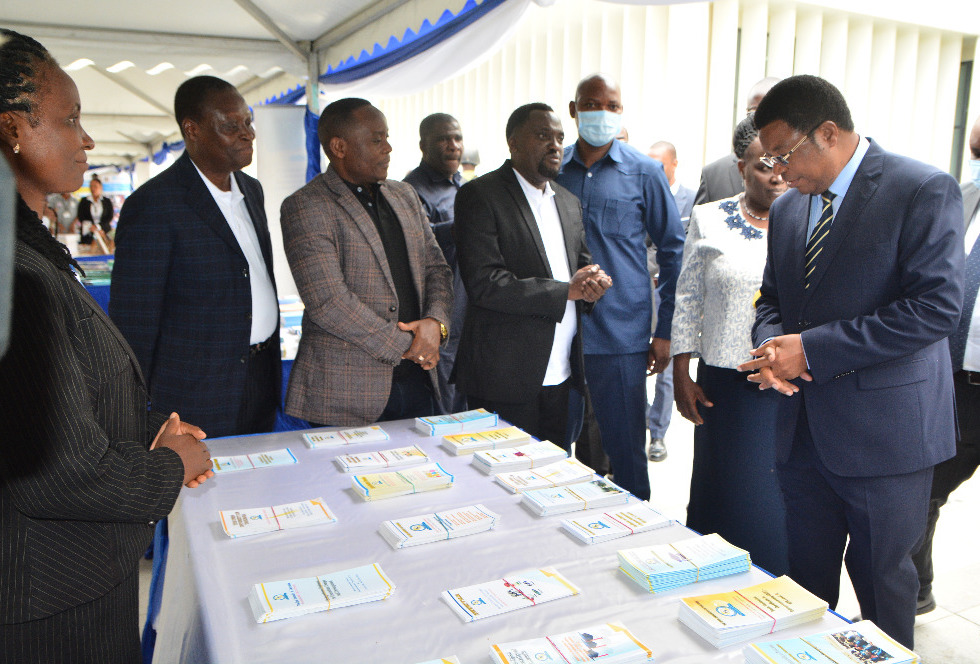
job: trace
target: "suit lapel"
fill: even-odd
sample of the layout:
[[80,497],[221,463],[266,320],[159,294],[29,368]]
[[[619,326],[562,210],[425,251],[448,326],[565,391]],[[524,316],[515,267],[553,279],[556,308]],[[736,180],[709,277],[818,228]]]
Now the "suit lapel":
[[372,220],[362,205],[356,198],[347,185],[329,165],[323,176],[323,181],[334,197],[338,204],[351,218],[368,243],[378,262],[392,293],[396,293],[394,281],[392,277],[380,235]]
[[[859,221],[878,187],[878,179],[882,173],[883,153],[873,142],[861,163],[834,218],[831,228],[823,243],[823,248],[810,279],[810,288],[804,293],[803,304],[805,306],[809,298],[819,285],[829,266],[845,242],[847,236]],[[806,239],[802,243],[805,251]]]
[[[523,190],[514,173],[509,159],[502,168],[502,174],[507,192],[520,212],[525,227],[535,243],[542,266],[548,277],[553,278],[549,262],[538,227]],[[562,223],[563,227],[565,223],[563,219]]]
[[185,184],[185,202],[210,228],[219,237],[244,259],[244,254],[228,223],[190,158],[185,151],[178,163],[182,162],[181,175]]
[[569,270],[569,275],[574,275],[580,266],[577,265],[578,249],[577,237],[572,222],[575,217],[573,205],[564,191],[561,190],[556,187],[555,199],[562,231]]
[[258,205],[258,196],[251,183],[241,172],[236,172],[231,175],[236,179],[239,189],[243,194],[246,207],[253,225],[262,255],[270,278],[275,286],[272,255],[271,239],[268,232],[268,227],[264,209]]

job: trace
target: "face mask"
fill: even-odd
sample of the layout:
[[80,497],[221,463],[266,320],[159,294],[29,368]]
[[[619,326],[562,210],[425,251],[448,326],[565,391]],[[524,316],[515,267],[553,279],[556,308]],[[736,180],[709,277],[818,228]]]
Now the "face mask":
[[622,115],[606,111],[581,111],[577,113],[578,131],[580,137],[594,147],[600,147],[609,143],[620,133],[622,125]]
[[976,159],[972,159],[969,161],[972,177],[972,182],[976,187],[980,188],[980,160]]

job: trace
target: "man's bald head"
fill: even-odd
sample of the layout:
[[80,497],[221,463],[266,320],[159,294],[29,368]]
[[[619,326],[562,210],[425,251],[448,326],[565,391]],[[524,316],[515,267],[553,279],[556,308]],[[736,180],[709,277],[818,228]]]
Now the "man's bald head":
[[596,73],[583,78],[577,85],[575,96],[575,101],[578,102],[585,97],[590,95],[594,91],[599,88],[606,88],[610,90],[614,90],[619,97],[620,91],[620,87],[618,82],[608,75],[601,73]]
[[767,77],[754,84],[747,95],[746,108],[746,113],[755,111],[762,99],[774,85],[782,80],[780,77]]
[[666,141],[659,141],[650,146],[647,154],[653,159],[663,164],[665,175],[670,185],[674,185],[676,168],[678,163],[675,146],[671,143]]

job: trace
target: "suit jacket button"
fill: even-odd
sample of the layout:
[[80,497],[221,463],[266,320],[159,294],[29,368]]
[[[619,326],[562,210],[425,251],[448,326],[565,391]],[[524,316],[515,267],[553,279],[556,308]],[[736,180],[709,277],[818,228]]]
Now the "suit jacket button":
[[388,310],[391,312],[395,312],[397,309],[397,307],[393,305],[394,306],[389,306]]
[[242,271],[243,276],[247,278],[248,276],[248,272],[247,268],[244,268]]
[[247,355],[245,355],[241,357],[240,361],[243,365],[244,364],[247,362]]

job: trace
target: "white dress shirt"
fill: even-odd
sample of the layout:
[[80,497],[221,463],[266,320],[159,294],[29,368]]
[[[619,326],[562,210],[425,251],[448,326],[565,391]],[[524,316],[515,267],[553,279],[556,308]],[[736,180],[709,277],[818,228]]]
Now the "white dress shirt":
[[[514,172],[528,202],[541,236],[553,279],[558,281],[569,282],[571,277],[563,231],[554,198],[555,194],[549,183],[546,183],[544,191],[529,183],[515,168]],[[556,327],[554,339],[546,372],[542,385],[547,386],[560,384],[571,376],[570,354],[572,342],[577,330],[577,324],[574,302],[568,299],[562,321]]]
[[279,308],[274,288],[262,255],[255,228],[245,203],[245,199],[238,186],[233,173],[231,177],[231,190],[227,192],[221,191],[194,165],[230,227],[248,263],[252,301],[250,344],[256,344],[268,340],[275,330],[279,319]]

